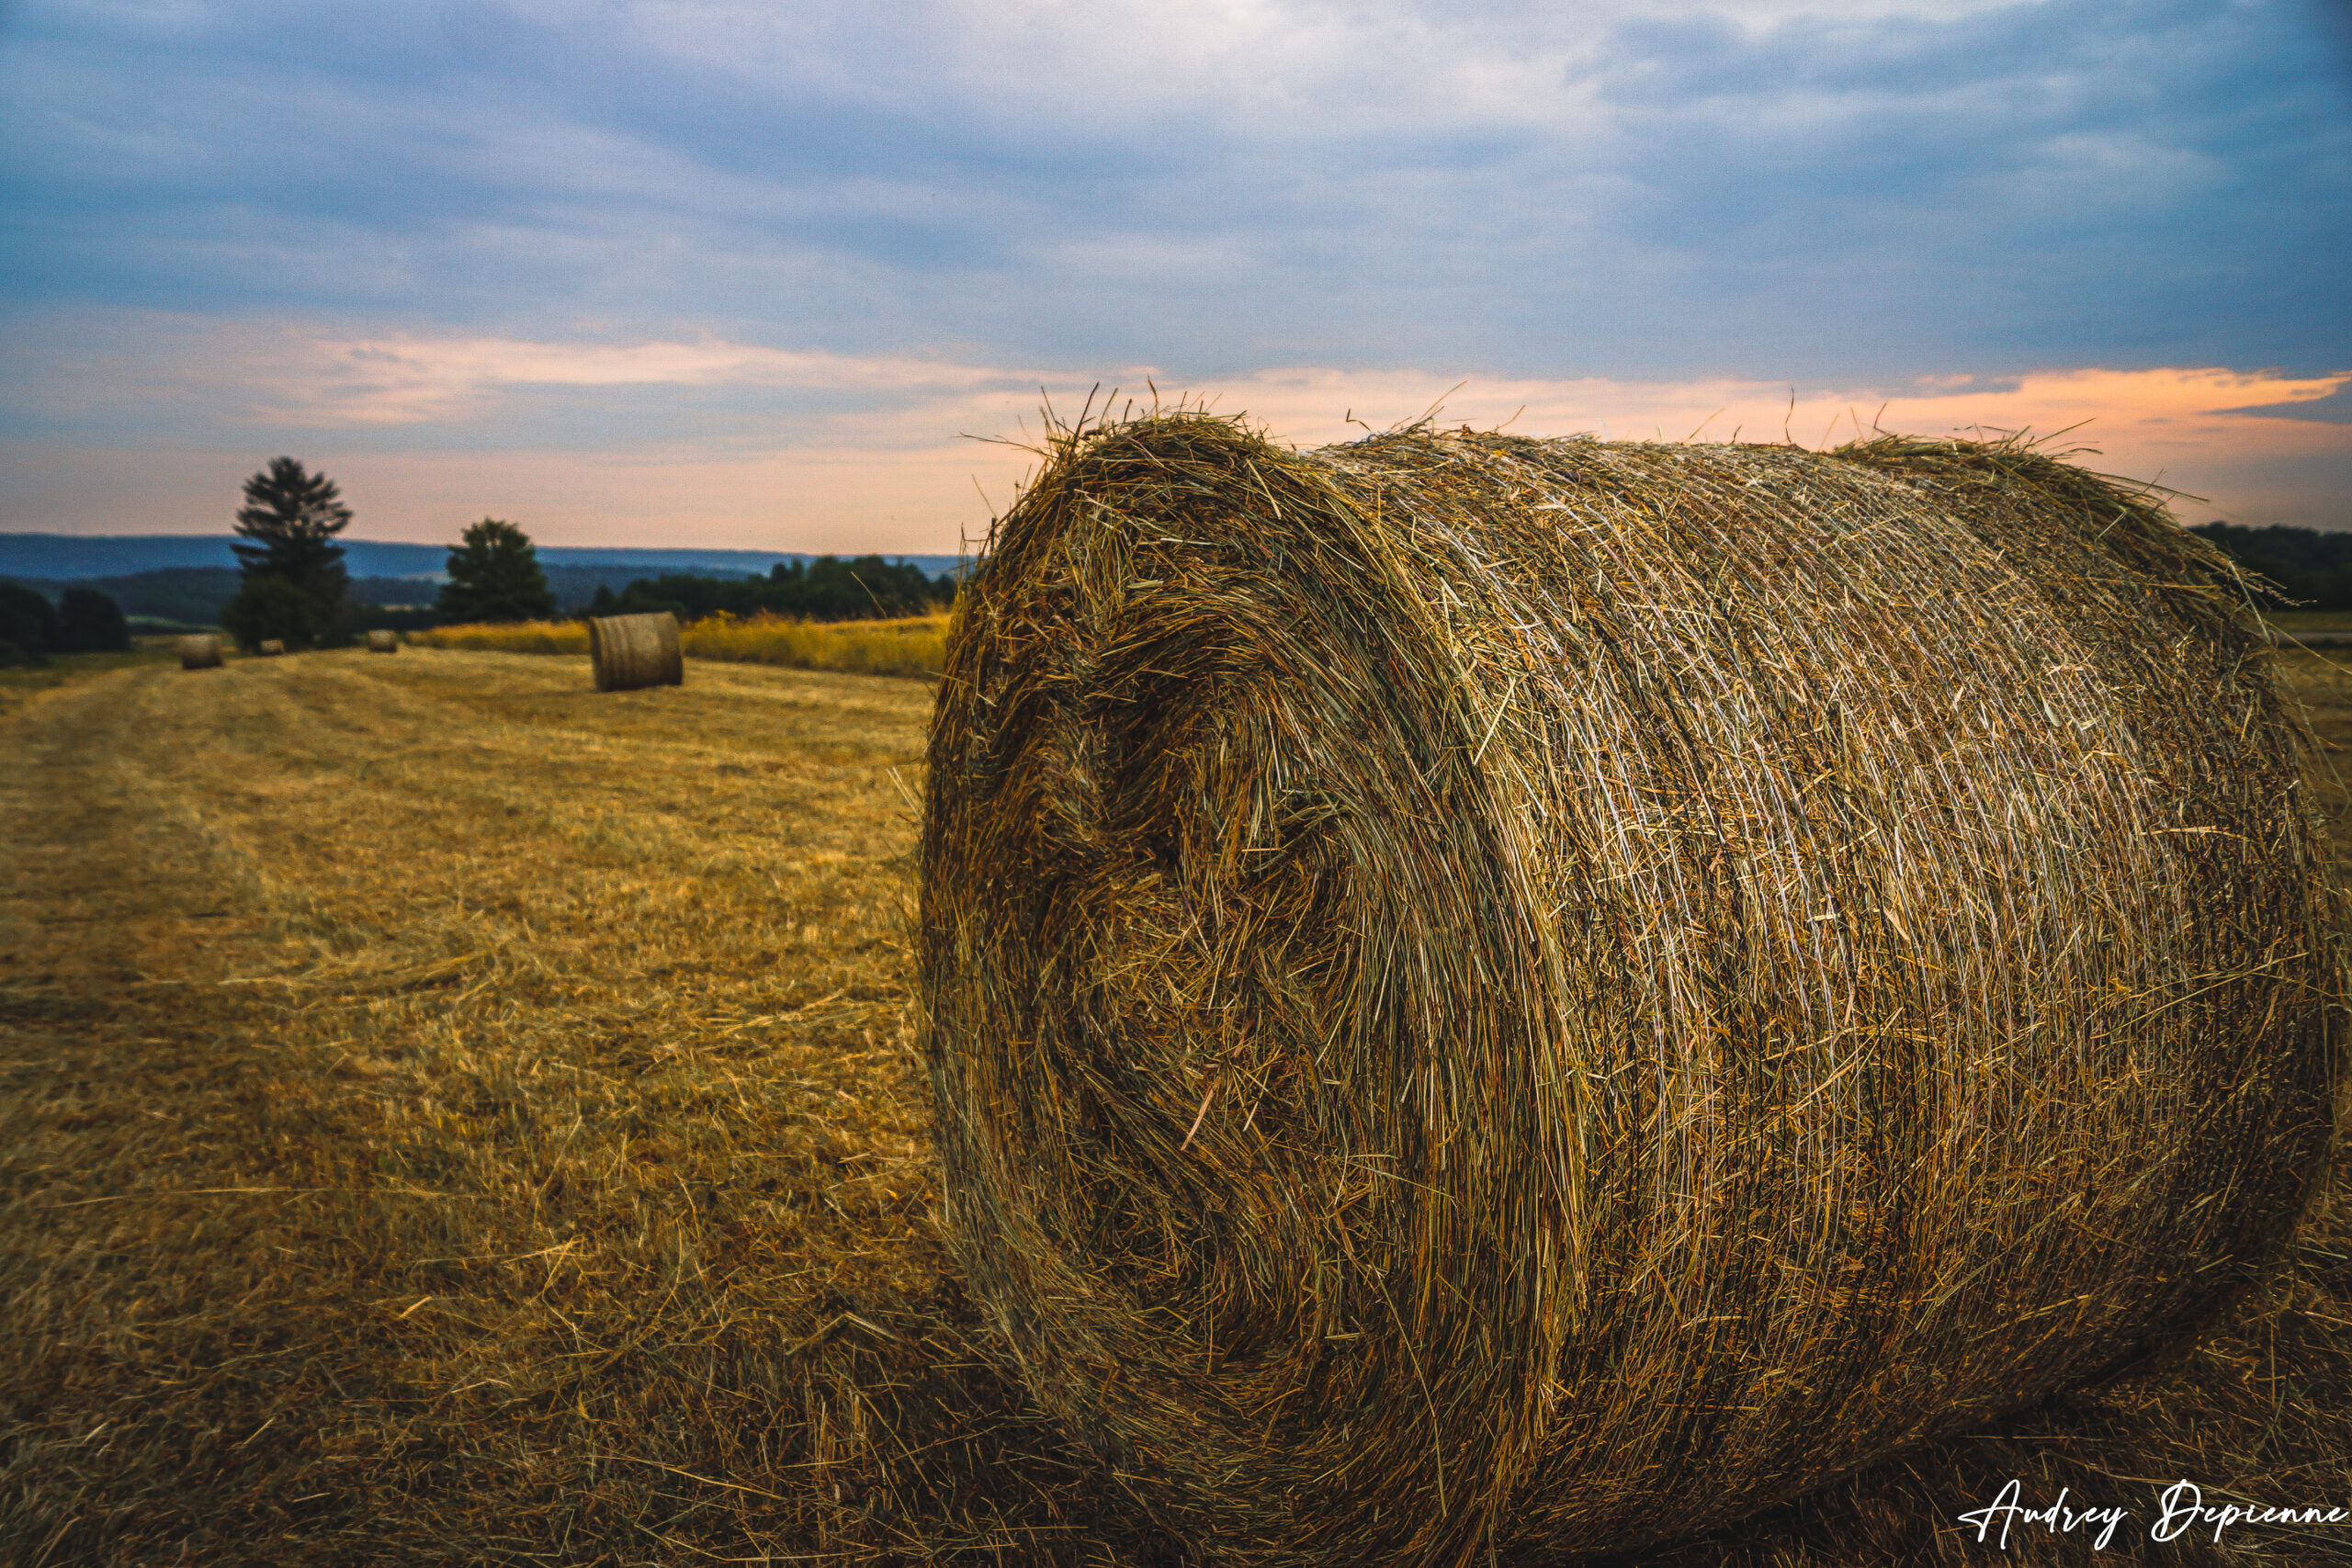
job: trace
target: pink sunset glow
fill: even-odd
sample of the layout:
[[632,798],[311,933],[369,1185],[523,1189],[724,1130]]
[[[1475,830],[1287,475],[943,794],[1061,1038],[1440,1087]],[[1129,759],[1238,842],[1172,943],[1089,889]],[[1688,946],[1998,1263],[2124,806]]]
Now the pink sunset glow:
[[[1017,446],[1036,439],[1041,400],[1073,416],[1090,395],[1202,403],[1261,423],[1275,439],[1306,447],[1348,439],[1439,410],[1441,422],[1531,434],[1836,445],[1877,429],[1933,436],[2027,432],[2102,470],[2185,491],[2182,521],[2315,522],[2352,462],[2352,424],[2244,410],[2316,403],[2348,379],[2214,368],[2049,369],[1991,387],[1967,378],[1800,390],[1754,380],[1517,379],[1400,370],[1276,369],[1187,388],[1147,366],[1102,375],[885,356],[786,353],[716,340],[581,344],[481,338],[327,338],[250,331],[202,333],[157,367],[139,395],[174,404],[205,440],[132,452],[92,446],[17,447],[0,497],[20,529],[87,533],[220,532],[244,473],[281,450],[334,474],[360,516],[355,537],[439,542],[481,514],[512,518],[547,543],[938,553],[978,545],[1034,459]],[[531,445],[521,431],[533,400],[584,394],[662,424],[659,438],[577,451]],[[690,392],[722,409],[705,435],[675,400]],[[757,400],[782,393],[813,400],[789,419],[763,415]],[[102,363],[73,391],[95,406],[109,400]]]

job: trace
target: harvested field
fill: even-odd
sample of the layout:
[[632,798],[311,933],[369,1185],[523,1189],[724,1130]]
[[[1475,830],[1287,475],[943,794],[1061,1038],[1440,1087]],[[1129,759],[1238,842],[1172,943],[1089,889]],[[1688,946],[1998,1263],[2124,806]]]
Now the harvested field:
[[470,651],[588,656],[591,648],[585,620],[568,620],[463,625],[431,628],[407,634],[413,646]]
[[688,626],[684,632],[684,651],[693,658],[874,674],[935,675],[943,669],[948,615],[854,622],[810,622],[769,615],[737,618],[721,614]]
[[[812,622],[771,615],[736,617],[721,614],[686,626],[680,630],[683,651],[688,658],[864,674],[937,675],[944,662],[947,615],[871,621]],[[411,633],[409,640],[418,646],[484,651],[577,655],[589,653],[588,634],[583,621],[458,626]]]
[[[1112,1478],[1082,1464],[1000,1371],[935,1238],[928,1092],[914,1057],[908,938],[927,684],[707,662],[685,687],[597,696],[570,662],[412,647],[391,661],[352,651],[240,664],[221,677],[183,682],[173,660],[43,673],[0,719],[0,1560],[15,1562],[920,1562],[1170,1564],[1186,1553],[1142,1529]],[[2352,1528],[2145,1539],[2161,1487],[2193,1478],[2212,1500],[2352,1504],[2352,1245],[2339,1198],[2319,1213],[2283,1281],[2178,1362],[1928,1450],[1657,1564],[2352,1563]],[[2117,1505],[2133,1513],[2108,1551],[2020,1523],[2003,1555],[1955,1520],[2016,1476],[2029,1504]],[[2287,663],[2329,739],[2352,740],[2352,672],[2301,654]]]

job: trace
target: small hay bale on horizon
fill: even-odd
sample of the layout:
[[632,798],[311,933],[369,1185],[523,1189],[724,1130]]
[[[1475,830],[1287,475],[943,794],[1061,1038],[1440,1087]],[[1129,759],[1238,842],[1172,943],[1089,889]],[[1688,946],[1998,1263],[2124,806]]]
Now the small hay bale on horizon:
[[400,649],[400,641],[397,632],[386,629],[372,629],[367,632],[366,640],[367,652],[375,653],[397,653]]
[[193,634],[179,637],[175,647],[183,671],[220,668],[223,665],[221,640],[217,635]]
[[268,657],[283,656],[286,652],[286,646],[282,639],[263,639],[258,645],[257,653],[262,656]]
[[931,738],[917,942],[951,1248],[1037,1397],[1168,1526],[1232,1562],[1483,1564],[1491,1554],[1621,1552],[1708,1532],[2184,1340],[2272,1264],[2326,1162],[2342,1042],[2337,899],[2301,774],[2305,746],[2234,569],[2142,491],[2014,445],[1883,438],[1833,451],[1405,432],[1300,455],[1204,414],[1059,433],[959,605]]
[[590,649],[595,687],[598,692],[628,691],[660,685],[680,685],[683,681],[683,656],[678,622],[669,612],[589,619]]

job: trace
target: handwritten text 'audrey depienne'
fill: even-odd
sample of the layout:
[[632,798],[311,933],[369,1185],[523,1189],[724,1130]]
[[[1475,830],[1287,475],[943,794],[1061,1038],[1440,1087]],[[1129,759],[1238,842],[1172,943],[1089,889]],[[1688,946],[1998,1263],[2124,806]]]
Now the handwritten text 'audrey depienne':
[[[2150,1540],[2165,1543],[2210,1526],[2216,1543],[2230,1526],[2243,1524],[2302,1526],[2340,1524],[2352,1519],[2352,1512],[2342,1506],[2293,1506],[2245,1504],[2206,1505],[2200,1488],[2184,1479],[2165,1490],[2158,1500],[2158,1512],[2148,1531]],[[1975,1525],[1978,1542],[1994,1540],[2005,1550],[2012,1526],[2039,1526],[2056,1535],[2097,1529],[2092,1549],[2104,1551],[2132,1510],[2120,1507],[2069,1506],[2065,1488],[2048,1507],[2030,1507],[2022,1501],[2022,1482],[2012,1478],[1990,1505],[1958,1515],[1962,1523]]]

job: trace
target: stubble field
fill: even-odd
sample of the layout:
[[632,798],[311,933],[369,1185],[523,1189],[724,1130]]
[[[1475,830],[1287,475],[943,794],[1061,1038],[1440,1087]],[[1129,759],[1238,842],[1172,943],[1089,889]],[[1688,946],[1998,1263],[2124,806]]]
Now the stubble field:
[[[135,661],[26,689],[0,711],[0,1562],[1180,1562],[1190,1554],[1124,1507],[1118,1481],[1067,1448],[1000,1366],[934,1236],[927,1092],[914,1051],[910,925],[928,683],[696,661],[682,688],[599,696],[575,659],[416,649],[243,661],[202,673]],[[2352,1528],[2148,1542],[2156,1489],[2192,1477],[2216,1500],[2352,1504],[2352,1236],[2331,1203],[2278,1285],[2177,1362],[1921,1454],[1665,1562],[2352,1562]],[[2139,1521],[2096,1558],[2087,1538],[2019,1529],[2004,1556],[1956,1522],[2015,1475],[2044,1504],[2064,1484]],[[2289,663],[2324,735],[2352,739],[2352,674],[2306,654]]]

